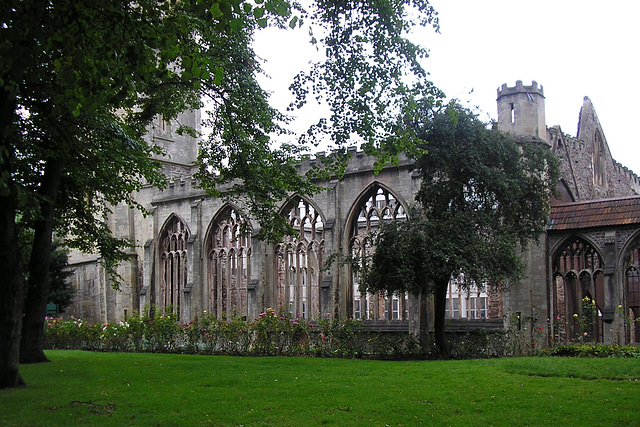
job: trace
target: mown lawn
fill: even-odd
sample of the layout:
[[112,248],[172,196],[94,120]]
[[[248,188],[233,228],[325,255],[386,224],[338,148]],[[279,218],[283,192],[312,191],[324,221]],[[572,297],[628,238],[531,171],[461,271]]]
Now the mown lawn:
[[16,390],[0,390],[0,425],[246,425],[304,426],[325,425],[459,425],[463,426],[544,425],[625,426],[640,425],[640,359],[505,358],[488,360],[395,362],[312,358],[236,357],[121,353],[97,353],[77,351],[48,351],[52,363],[21,366],[21,372],[29,387]]

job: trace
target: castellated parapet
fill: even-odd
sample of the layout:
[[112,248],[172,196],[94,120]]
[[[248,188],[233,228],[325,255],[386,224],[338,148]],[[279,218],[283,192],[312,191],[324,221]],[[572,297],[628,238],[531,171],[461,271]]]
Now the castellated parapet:
[[[378,160],[376,156],[367,154],[356,146],[352,146],[347,148],[349,159],[343,172],[343,176],[360,173],[365,173],[370,174]],[[323,161],[327,160],[333,155],[330,153],[322,152],[318,152],[313,156],[303,160],[295,166],[300,174],[305,174],[314,168],[323,168]],[[382,169],[392,168],[396,168],[413,170],[415,167],[415,161],[411,159],[402,153],[399,156],[397,164],[392,165],[387,163]]]
[[509,87],[505,82],[497,91],[497,97],[499,98],[502,96],[521,93],[536,93],[544,97],[543,86],[538,84],[536,81],[532,81],[532,85],[526,87],[521,80],[517,80],[515,87]]

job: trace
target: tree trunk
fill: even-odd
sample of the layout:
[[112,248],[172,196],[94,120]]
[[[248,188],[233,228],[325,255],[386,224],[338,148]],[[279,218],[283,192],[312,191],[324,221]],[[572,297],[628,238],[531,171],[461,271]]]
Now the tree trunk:
[[22,311],[24,299],[24,280],[21,253],[18,244],[17,232],[15,222],[15,203],[12,196],[7,197],[0,197],[0,315],[0,389],[17,387],[25,384],[19,373],[19,357]]
[[434,327],[435,343],[440,355],[444,357],[448,357],[448,348],[445,333],[445,321],[446,297],[449,279],[447,276],[447,279],[436,282],[434,297]]
[[22,335],[20,351],[20,363],[36,363],[49,361],[43,352],[44,336],[44,324],[45,320],[50,269],[52,236],[54,221],[55,206],[65,164],[59,160],[49,160],[46,165],[40,188],[40,216],[34,224],[34,238],[29,263],[29,275],[22,328]]
[[25,384],[19,373],[19,354],[22,313],[24,298],[24,279],[23,266],[16,225],[16,211],[19,198],[17,187],[12,177],[13,171],[14,148],[10,141],[11,123],[15,116],[14,112],[16,107],[15,97],[10,95],[6,90],[0,89],[0,389],[17,387]]
[[428,310],[428,304],[427,306],[428,298],[426,292],[421,292],[418,296],[418,337],[420,344],[423,351],[428,351],[430,347],[429,333]]

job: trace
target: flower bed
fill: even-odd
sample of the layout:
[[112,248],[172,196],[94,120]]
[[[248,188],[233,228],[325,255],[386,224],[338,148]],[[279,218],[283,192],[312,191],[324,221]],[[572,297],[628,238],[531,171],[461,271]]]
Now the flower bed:
[[218,319],[204,312],[194,321],[187,323],[178,322],[175,314],[135,315],[116,323],[90,324],[80,319],[70,318],[66,319],[48,318],[45,330],[45,346],[49,349],[81,349],[99,351],[245,355],[282,355],[289,356],[310,355],[323,357],[374,358],[421,358],[421,350],[415,337],[408,333],[381,333],[369,330],[360,321],[335,319],[328,313],[321,318],[310,320],[277,314],[274,309],[268,309],[252,320],[246,320],[238,316],[231,316],[226,319]]

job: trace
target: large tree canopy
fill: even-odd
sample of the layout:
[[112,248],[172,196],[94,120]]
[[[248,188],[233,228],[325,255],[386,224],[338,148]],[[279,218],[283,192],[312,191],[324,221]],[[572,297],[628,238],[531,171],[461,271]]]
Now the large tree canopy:
[[414,294],[429,293],[434,294],[436,345],[446,354],[444,323],[447,285],[451,277],[460,275],[463,286],[501,286],[508,281],[517,281],[524,274],[524,267],[518,254],[518,248],[525,248],[530,241],[537,241],[547,222],[550,198],[558,178],[556,160],[541,140],[515,140],[513,136],[488,127],[471,112],[453,103],[442,109],[431,109],[427,103],[411,123],[429,151],[416,160],[422,179],[417,198],[421,212],[409,222],[385,224],[377,235],[373,254],[367,265],[362,291],[409,292]]
[[[61,223],[68,243],[85,250],[98,249],[110,267],[121,258],[125,243],[113,238],[103,220],[111,205],[124,202],[137,207],[134,195],[143,182],[162,186],[164,179],[150,155],[159,150],[142,139],[144,133],[158,113],[168,120],[187,108],[200,108],[203,97],[213,103],[212,133],[202,144],[199,156],[201,185],[212,195],[243,194],[266,237],[278,238],[283,225],[275,208],[287,192],[309,193],[315,187],[292,167],[299,153],[289,145],[273,149],[269,137],[282,129],[283,116],[268,105],[266,92],[255,81],[261,67],[250,45],[257,29],[270,25],[282,27],[311,24],[319,36],[313,41],[326,50],[326,60],[314,65],[310,73],[301,75],[294,85],[297,105],[303,105],[308,96],[325,97],[331,108],[331,115],[308,133],[312,137],[318,129],[329,133],[335,143],[344,143],[351,137],[359,137],[372,150],[384,151],[390,140],[411,141],[406,135],[397,138],[389,118],[409,104],[412,93],[437,94],[417,61],[425,52],[403,38],[411,25],[428,23],[437,27],[437,19],[427,0],[393,0],[354,2],[315,0],[306,12],[299,3],[286,0],[117,1],[113,0],[6,0],[0,6],[0,228],[0,294],[0,388],[21,384],[18,364],[25,268],[29,270],[24,334],[38,334],[42,327],[52,232]],[[16,220],[20,214],[34,230],[33,247],[26,267],[22,265]],[[25,339],[38,350],[37,337],[31,336]],[[406,75],[413,75],[415,84],[407,85]]]

